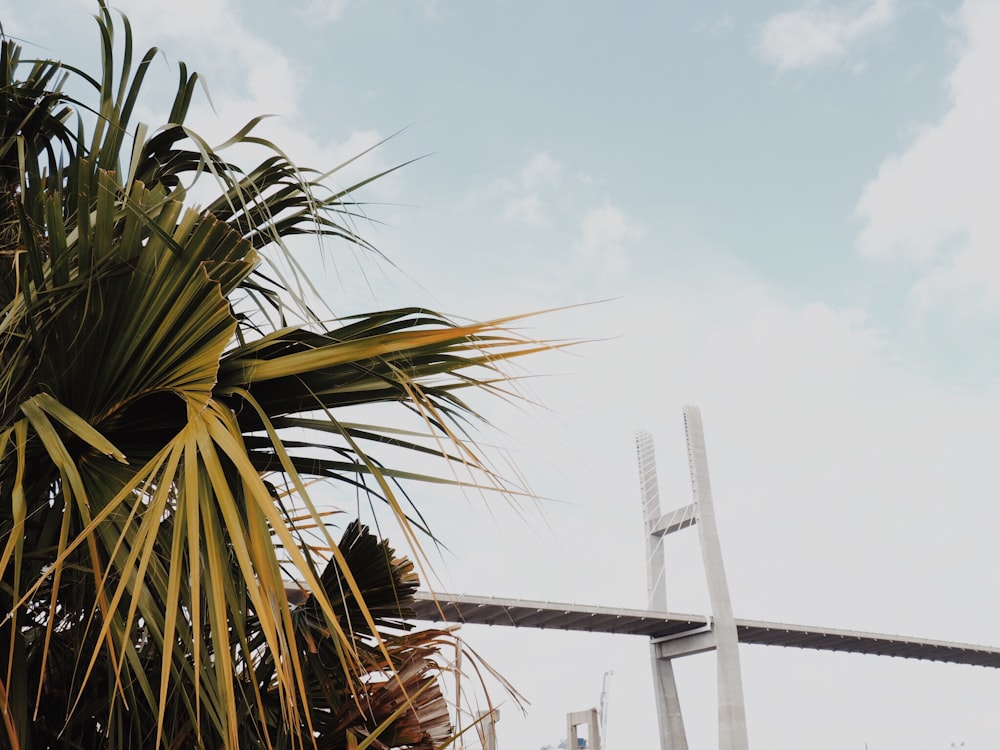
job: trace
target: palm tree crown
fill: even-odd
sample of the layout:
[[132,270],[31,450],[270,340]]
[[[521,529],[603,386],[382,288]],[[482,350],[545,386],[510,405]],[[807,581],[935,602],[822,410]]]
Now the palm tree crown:
[[[98,18],[103,60],[98,77],[63,63],[21,60],[19,46],[4,38],[0,57],[0,614],[1,747],[15,748],[256,748],[439,747],[451,733],[433,658],[446,636],[438,631],[413,632],[405,622],[407,602],[417,584],[412,565],[354,521],[335,542],[323,509],[312,501],[306,483],[316,478],[342,482],[389,504],[407,529],[424,527],[415,511],[404,508],[396,481],[409,474],[379,462],[368,449],[379,444],[482,469],[462,427],[472,413],[460,394],[467,388],[495,388],[503,379],[496,363],[545,347],[508,332],[506,321],[460,325],[420,307],[373,312],[324,325],[287,286],[263,271],[262,259],[277,256],[295,264],[282,240],[297,234],[325,235],[369,248],[351,228],[355,189],[328,191],[322,174],[298,167],[247,125],[228,144],[254,144],[266,155],[249,170],[232,164],[184,124],[198,78],[183,66],[166,125],[154,130],[131,120],[155,48],[135,64],[128,20],[116,23],[102,0]],[[426,435],[342,420],[342,406],[391,403],[423,418]],[[216,186],[218,194],[198,210],[186,197],[195,181]],[[308,596],[290,602],[289,585]],[[67,81],[87,93],[71,97]]]

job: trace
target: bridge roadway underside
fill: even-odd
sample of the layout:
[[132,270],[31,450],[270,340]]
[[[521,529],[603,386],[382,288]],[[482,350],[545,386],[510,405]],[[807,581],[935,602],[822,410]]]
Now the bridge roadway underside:
[[[626,609],[448,594],[432,594],[418,591],[414,619],[421,621],[476,624],[634,635],[667,640],[710,630],[709,619],[704,616]],[[736,619],[739,643],[803,648],[890,656],[1000,668],[1000,648],[873,633]]]

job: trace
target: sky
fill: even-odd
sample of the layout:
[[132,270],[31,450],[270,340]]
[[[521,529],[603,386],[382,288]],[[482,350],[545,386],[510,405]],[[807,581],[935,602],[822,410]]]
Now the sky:
[[[168,4],[121,0],[142,47],[163,48],[152,75],[171,91],[179,59],[203,73],[210,99],[198,99],[190,123],[211,141],[221,141],[257,113],[274,114],[262,127],[301,163],[329,168],[388,138],[378,149],[330,177],[338,185],[416,158],[366,190],[368,221],[359,227],[391,263],[341,247],[302,249],[326,304],[336,315],[414,303],[469,319],[562,308],[524,323],[529,336],[590,342],[518,365],[528,403],[476,402],[493,425],[481,438],[511,460],[541,500],[521,503],[414,487],[414,495],[448,549],[434,560],[439,591],[638,608],[646,605],[645,565],[633,434],[641,428],[655,435],[663,509],[691,501],[680,409],[694,403],[702,411],[719,528],[736,617],[1000,645],[1000,486],[994,448],[1000,444],[1000,138],[1000,102],[994,89],[1000,62],[1000,3],[995,0],[735,0],[620,3],[498,0],[289,0],[283,3],[178,0]],[[744,645],[741,654],[751,747],[875,750],[1000,747],[1000,672],[967,666]],[[566,713],[598,705],[604,672],[610,671],[608,749],[657,747],[648,646],[639,638],[468,627],[462,637],[531,701],[524,715],[508,699],[497,728],[502,749],[535,750],[562,738]],[[0,1],[3,30],[28,41],[27,52],[95,67],[99,48],[90,0]],[[716,747],[714,655],[675,662],[691,748]],[[668,603],[673,612],[708,612],[695,538],[678,534],[668,554]],[[166,102],[142,103],[141,119],[158,124]]]

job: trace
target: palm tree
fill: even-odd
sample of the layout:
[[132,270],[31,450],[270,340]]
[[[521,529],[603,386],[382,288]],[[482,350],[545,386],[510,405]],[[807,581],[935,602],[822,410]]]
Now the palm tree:
[[[352,230],[356,189],[329,191],[320,172],[299,168],[248,124],[221,148],[212,148],[184,123],[198,78],[182,65],[167,124],[154,130],[131,120],[155,48],[135,63],[128,20],[115,21],[102,0],[97,17],[103,59],[98,76],[56,61],[22,61],[19,46],[4,38],[0,52],[0,531],[0,748],[288,748],[439,747],[452,732],[437,680],[437,654],[448,635],[438,631],[413,632],[404,620],[417,579],[412,565],[354,521],[335,542],[327,511],[313,500],[307,486],[316,479],[343,483],[390,506],[408,537],[427,528],[396,482],[421,476],[377,459],[370,449],[435,456],[463,472],[478,469],[483,484],[499,484],[469,440],[464,426],[473,417],[462,391],[503,388],[498,362],[545,347],[510,332],[505,321],[462,325],[422,308],[384,310],[323,324],[296,290],[294,259],[283,240],[305,233],[373,249]],[[364,425],[345,421],[344,406],[390,404],[423,420],[422,436],[390,424]],[[256,146],[265,156],[247,170],[222,155],[234,144]],[[188,195],[195,182],[218,192],[202,209],[191,207]]]

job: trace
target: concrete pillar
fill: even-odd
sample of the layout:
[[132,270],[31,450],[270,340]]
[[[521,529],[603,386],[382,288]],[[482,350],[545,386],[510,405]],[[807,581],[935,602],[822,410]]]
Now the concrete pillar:
[[497,745],[495,725],[499,718],[499,710],[495,709],[491,711],[482,711],[477,714],[477,729],[480,737],[481,745],[483,750],[497,750]]
[[598,713],[596,709],[591,709],[584,711],[574,712],[567,714],[567,750],[578,750],[578,736],[577,727],[584,724],[588,726],[587,750],[601,750],[601,744],[598,720]]
[[[661,515],[655,461],[655,448],[652,437],[648,432],[640,432],[636,439],[647,553],[647,587],[650,610],[667,612],[664,545],[665,535],[656,532],[661,520]],[[688,750],[686,736],[677,688],[671,661],[658,658],[655,645],[651,645],[651,658],[660,742],[660,750]]]
[[719,750],[748,750],[748,740],[737,632],[721,551],[708,472],[707,458],[700,412],[696,406],[685,406],[684,413],[692,486],[699,517],[698,527],[716,640],[718,692]]
[[657,717],[661,750],[687,750],[688,746],[681,708],[671,659],[659,658],[656,644],[650,644],[651,658],[653,669],[654,690],[657,709]]

